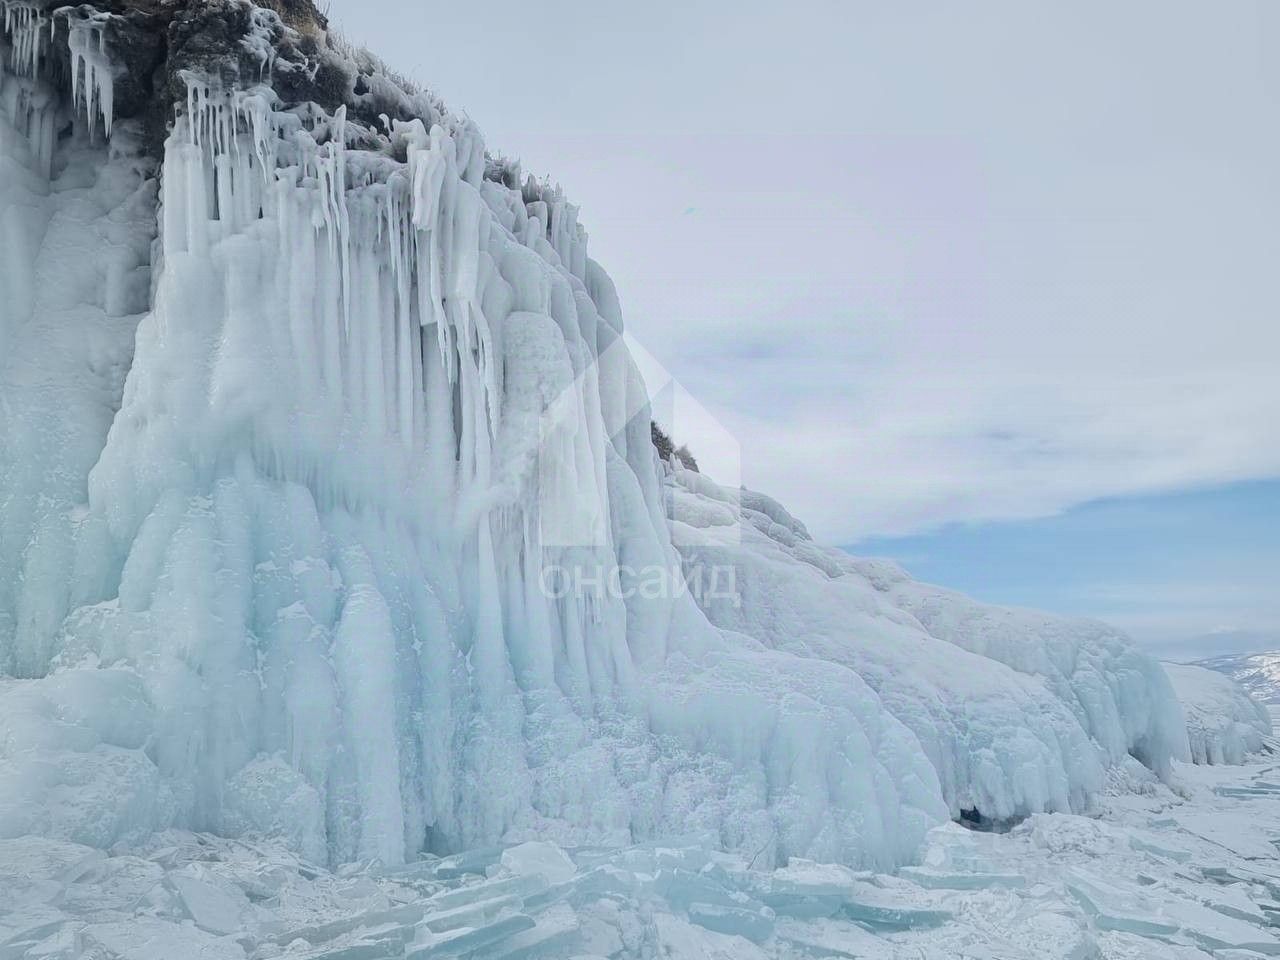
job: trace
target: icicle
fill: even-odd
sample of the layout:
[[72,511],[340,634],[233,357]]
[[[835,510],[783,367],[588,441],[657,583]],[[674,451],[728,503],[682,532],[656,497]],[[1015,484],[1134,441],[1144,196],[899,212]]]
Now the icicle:
[[278,16],[274,11],[260,7],[251,7],[250,18],[250,31],[241,41],[241,46],[259,61],[259,80],[265,79],[271,75],[276,57],[276,51],[273,35],[284,28]]
[[94,132],[99,114],[103,117],[105,134],[109,137],[112,130],[114,106],[114,85],[113,68],[105,46],[105,21],[101,16],[90,18],[68,12],[68,45],[71,57],[73,103],[78,109],[83,99],[90,135]]
[[[38,76],[45,52],[52,35],[52,18],[46,19],[40,9],[30,3],[11,0],[3,0],[4,26],[5,33],[10,35],[12,43],[10,50],[10,67],[17,76],[33,80]],[[44,26],[50,26],[51,30],[48,39],[44,34]]]
[[315,156],[316,171],[320,184],[320,202],[325,225],[329,236],[331,251],[339,261],[342,281],[343,333],[348,339],[351,334],[351,311],[352,279],[350,249],[350,219],[346,203],[347,190],[345,146],[346,105],[337,108],[332,119],[331,135],[324,154]]
[[407,221],[400,194],[402,179],[397,178],[388,183],[383,210],[391,255],[390,259],[395,296],[394,325],[395,372],[396,376],[395,409],[392,422],[398,430],[402,442],[412,450],[416,402],[413,392],[417,378],[414,371],[412,317],[410,290],[412,282],[412,263]]
[[439,125],[433,126],[429,136],[424,136],[421,121],[416,121],[402,129],[410,143],[409,158],[413,205],[412,222],[418,230],[427,234],[426,277],[419,274],[420,294],[426,294],[429,304],[419,311],[422,324],[435,323],[438,347],[450,384],[456,376],[453,328],[444,308],[445,290],[444,275],[445,259],[448,248],[441,235],[445,225],[452,222],[454,189],[451,175],[454,164],[454,143]]

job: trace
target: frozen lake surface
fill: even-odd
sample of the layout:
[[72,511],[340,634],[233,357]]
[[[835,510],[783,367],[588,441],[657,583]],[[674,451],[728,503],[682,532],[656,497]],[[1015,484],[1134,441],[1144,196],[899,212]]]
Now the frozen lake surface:
[[1229,960],[1280,955],[1280,763],[1257,762],[1233,767],[1177,766],[1172,790],[1135,767],[1124,772],[1143,782],[1118,784],[1101,799],[1097,817],[1039,813],[1003,832],[975,832],[952,823],[932,830],[922,865],[883,875],[799,860],[773,871],[753,870],[745,860],[711,851],[694,837],[684,847],[562,848],[542,843],[487,848],[387,869],[370,862],[329,871],[307,863],[280,847],[174,831],[156,836],[143,847],[103,852],[70,843],[28,837],[0,842],[0,956],[120,958],[154,960],[180,955],[207,958],[294,957],[363,960],[398,957],[553,958],[721,958],[727,960],[822,957],[899,958],[1127,958]]

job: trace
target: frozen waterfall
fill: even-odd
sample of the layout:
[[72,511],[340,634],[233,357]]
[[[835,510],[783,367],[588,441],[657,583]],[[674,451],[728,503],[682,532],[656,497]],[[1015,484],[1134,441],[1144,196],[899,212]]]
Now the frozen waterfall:
[[[682,836],[774,863],[796,856],[885,868],[914,858],[930,828],[970,807],[997,818],[1088,806],[1108,767],[1134,755],[1159,771],[1187,750],[1180,712],[1162,672],[1122,638],[1006,620],[990,630],[971,605],[815,547],[775,503],[662,467],[653,452],[645,387],[623,343],[619,300],[565,197],[489,158],[476,127],[367,62],[242,0],[208,3],[244,34],[223,65],[168,56],[182,87],[161,140],[120,93],[131,67],[112,51],[120,13],[3,0],[0,94],[0,797],[0,838],[32,833],[104,847],[172,825],[230,835],[273,833],[316,860],[403,859],[522,838],[611,845]],[[636,589],[635,570],[687,569],[699,554],[736,569],[736,599]],[[343,104],[291,99],[280,92],[321,75],[344,78]],[[544,573],[551,567],[607,571],[583,590],[549,591]],[[721,544],[723,517],[749,535]]]

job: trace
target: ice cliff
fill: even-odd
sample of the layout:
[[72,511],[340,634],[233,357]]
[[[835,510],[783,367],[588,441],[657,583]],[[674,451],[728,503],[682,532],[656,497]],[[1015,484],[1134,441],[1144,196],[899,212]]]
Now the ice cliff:
[[1201,666],[1169,663],[1164,665],[1185,712],[1189,742],[1193,761],[1199,764],[1238,764],[1244,762],[1248,755],[1258,753],[1264,748],[1264,740],[1272,737],[1272,718],[1267,708],[1257,701],[1238,683],[1222,673]]
[[[1161,774],[1188,750],[1181,712],[1163,672],[1122,637],[1100,626],[989,608],[910,580],[898,570],[819,548],[777,503],[657,462],[644,386],[623,343],[619,300],[565,197],[488,154],[475,126],[332,37],[306,0],[257,7],[242,0],[118,0],[73,6],[4,0],[0,124],[0,838],[32,834],[104,847],[173,825],[229,835],[274,834],[315,860],[403,859],[531,837],[610,844],[689,836],[769,865],[796,856],[885,868],[914,858],[928,830],[951,816],[1007,819],[1045,810],[1088,810],[1109,766],[1138,759]],[[732,569],[732,590],[649,589],[643,572],[701,567]],[[570,590],[548,589],[549,569],[590,572]]]

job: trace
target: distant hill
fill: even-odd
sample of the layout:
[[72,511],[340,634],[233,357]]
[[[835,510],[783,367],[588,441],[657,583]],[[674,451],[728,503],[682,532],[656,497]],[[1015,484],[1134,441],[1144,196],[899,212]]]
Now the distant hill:
[[1219,656],[1197,661],[1197,665],[1223,673],[1235,679],[1257,700],[1266,704],[1280,705],[1280,650],[1262,653]]

